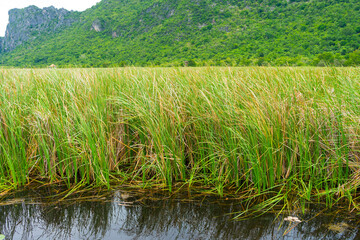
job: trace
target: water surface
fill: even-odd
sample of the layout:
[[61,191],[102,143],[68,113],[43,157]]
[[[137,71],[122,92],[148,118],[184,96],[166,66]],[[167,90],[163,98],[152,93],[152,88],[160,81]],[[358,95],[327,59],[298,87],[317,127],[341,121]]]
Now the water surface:
[[230,213],[242,210],[235,200],[224,201],[211,197],[196,198],[198,199],[184,197],[160,198],[154,195],[144,198],[142,193],[136,194],[116,190],[113,194],[105,196],[81,196],[76,200],[60,201],[56,203],[50,202],[42,191],[41,196],[32,194],[23,194],[0,202],[0,233],[5,235],[7,239],[72,239],[76,240],[83,239],[197,239],[347,239],[360,239],[360,233],[357,218],[349,214],[348,218],[338,214],[321,214],[317,216],[319,210],[310,210],[304,215],[297,213],[291,214],[301,219],[301,223],[291,223],[283,220],[290,214],[284,214],[277,217],[273,214],[265,214],[257,218],[241,221],[233,221]]

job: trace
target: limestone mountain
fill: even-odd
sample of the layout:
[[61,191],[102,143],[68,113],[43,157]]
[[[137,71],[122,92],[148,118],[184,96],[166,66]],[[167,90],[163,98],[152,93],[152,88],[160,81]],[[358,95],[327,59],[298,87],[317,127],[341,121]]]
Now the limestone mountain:
[[14,66],[44,66],[54,64],[61,66],[111,66],[134,65],[144,66],[151,65],[175,66],[183,65],[186,60],[191,65],[269,65],[350,65],[360,61],[360,25],[360,1],[353,0],[206,0],[104,0],[83,12],[73,12],[62,9],[48,8],[40,9],[33,6],[23,9],[11,10],[8,28],[0,48],[0,64]]
[[23,43],[28,41],[32,41],[40,35],[59,31],[69,26],[73,23],[78,20],[76,17],[77,15],[71,12],[64,9],[57,9],[53,7],[49,7],[42,9],[35,6],[30,6],[23,9],[13,9],[9,11],[9,23],[7,27],[4,40],[3,39],[2,50],[5,52],[11,51]]

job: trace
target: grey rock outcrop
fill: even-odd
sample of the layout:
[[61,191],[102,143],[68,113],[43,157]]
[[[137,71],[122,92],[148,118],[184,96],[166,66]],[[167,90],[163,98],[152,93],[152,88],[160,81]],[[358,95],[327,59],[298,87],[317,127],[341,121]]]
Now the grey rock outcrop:
[[96,32],[100,32],[104,30],[104,26],[102,25],[104,25],[102,21],[98,19],[97,19],[93,21],[91,28],[91,30],[95,30]]
[[5,37],[0,45],[0,49],[4,52],[10,51],[23,43],[27,41],[31,41],[37,38],[40,34],[45,33],[55,33],[65,27],[69,26],[77,20],[73,12],[65,9],[57,9],[53,7],[49,7],[41,9],[35,6],[30,6],[23,9],[13,9],[9,11],[9,23],[6,30]]

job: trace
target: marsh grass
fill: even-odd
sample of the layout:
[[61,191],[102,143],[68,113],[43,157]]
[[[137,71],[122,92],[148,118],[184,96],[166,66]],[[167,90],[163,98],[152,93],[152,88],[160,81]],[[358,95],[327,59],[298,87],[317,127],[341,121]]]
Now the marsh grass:
[[139,184],[143,186],[163,186],[171,190],[177,184],[184,186],[205,186],[221,196],[228,187],[241,192],[251,201],[254,197],[261,198],[265,209],[277,204],[291,205],[288,201],[325,201],[330,207],[338,203],[347,203],[349,209],[358,208],[358,189],[360,182],[359,140],[360,124],[360,70],[356,68],[123,68],[119,69],[52,69],[36,70],[0,69],[0,169],[2,190],[23,185],[35,179],[45,179],[48,183],[65,182],[69,188],[92,184],[106,186],[116,182]]

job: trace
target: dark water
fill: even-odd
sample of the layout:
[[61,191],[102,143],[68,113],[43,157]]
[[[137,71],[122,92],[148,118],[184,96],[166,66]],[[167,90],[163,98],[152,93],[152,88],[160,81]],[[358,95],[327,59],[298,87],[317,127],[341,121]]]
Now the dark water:
[[135,196],[131,194],[118,191],[111,195],[103,197],[80,196],[77,201],[64,201],[56,203],[50,203],[44,197],[24,195],[20,198],[15,196],[11,199],[0,201],[0,233],[5,235],[7,239],[112,239],[255,239],[360,239],[360,231],[356,217],[345,218],[341,215],[325,214],[317,216],[318,210],[311,210],[304,215],[292,214],[304,221],[298,224],[288,222],[283,219],[289,215],[281,215],[277,218],[272,214],[267,214],[254,219],[242,221],[232,221],[229,213],[240,210],[236,201],[222,201],[212,198],[206,198],[194,200],[185,198],[161,199],[153,197],[142,198],[143,194],[139,193]]

